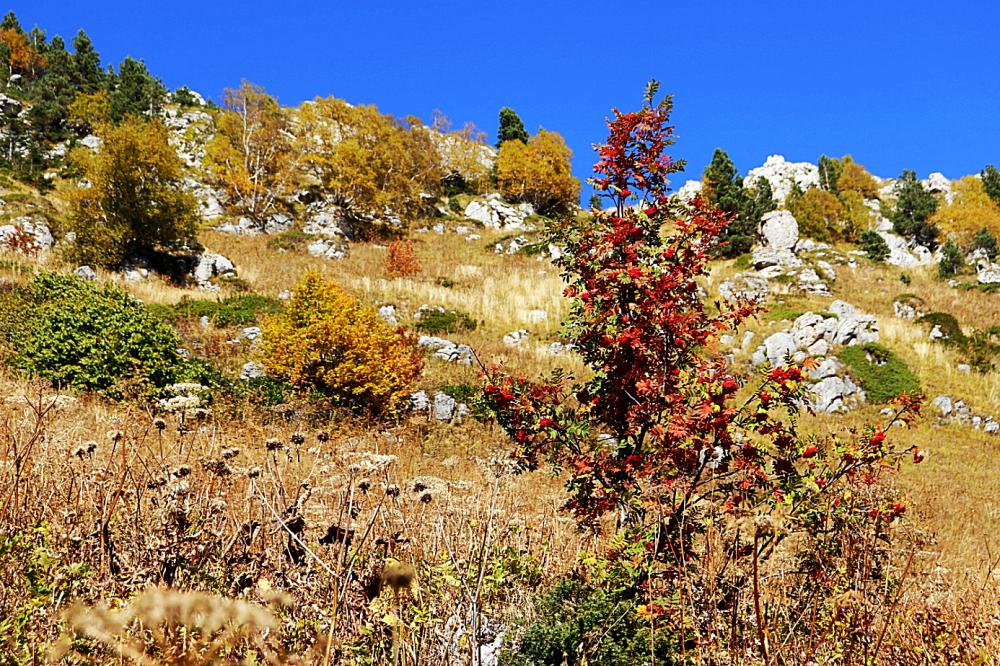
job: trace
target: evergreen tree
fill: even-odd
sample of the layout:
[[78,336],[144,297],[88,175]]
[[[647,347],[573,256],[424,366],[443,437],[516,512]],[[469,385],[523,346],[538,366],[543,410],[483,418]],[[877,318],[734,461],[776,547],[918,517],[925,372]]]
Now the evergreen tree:
[[44,55],[46,64],[44,74],[33,84],[30,94],[31,107],[28,113],[32,128],[42,140],[53,142],[66,138],[66,122],[69,107],[76,94],[74,61],[67,51],[62,37],[56,36],[46,48]]
[[889,246],[878,232],[869,229],[862,232],[860,236],[859,243],[860,247],[872,261],[879,262],[883,262],[891,253]]
[[928,220],[937,208],[938,203],[933,194],[925,189],[912,170],[904,170],[896,187],[897,200],[896,208],[891,217],[895,232],[934,251],[937,246],[938,227]]
[[521,119],[515,111],[509,107],[503,107],[499,113],[499,126],[497,148],[506,141],[517,139],[523,143],[527,143],[529,136]]
[[81,29],[73,39],[75,74],[74,82],[81,92],[89,93],[94,92],[101,86],[105,78],[105,74],[101,67],[99,55],[96,51],[88,35]]
[[825,190],[835,194],[839,193],[838,184],[839,178],[843,170],[843,165],[841,160],[823,155],[818,160],[820,187]]
[[938,267],[938,273],[940,277],[945,278],[954,276],[962,267],[964,263],[961,250],[953,241],[949,239],[941,246],[941,257]]
[[113,120],[118,123],[126,116],[154,115],[161,109],[167,91],[162,83],[150,74],[142,61],[127,56],[120,66],[114,81],[114,88],[110,95],[110,112]]
[[996,237],[989,229],[984,227],[978,230],[973,238],[972,245],[972,251],[979,250],[984,252],[991,261],[995,259],[1000,253],[1000,248]]
[[987,165],[985,169],[981,172],[981,176],[983,187],[986,192],[993,201],[1000,205],[1000,171],[994,165]]
[[775,205],[771,188],[766,179],[759,178],[750,191],[744,187],[742,178],[726,152],[717,148],[710,163],[703,173],[703,195],[717,207],[731,216],[731,222],[719,236],[720,244],[718,252],[721,256],[733,257],[749,251],[756,237],[757,227],[763,214],[774,209]]
[[13,11],[9,11],[0,24],[0,29],[12,30],[23,35],[23,29],[20,24],[18,19]]

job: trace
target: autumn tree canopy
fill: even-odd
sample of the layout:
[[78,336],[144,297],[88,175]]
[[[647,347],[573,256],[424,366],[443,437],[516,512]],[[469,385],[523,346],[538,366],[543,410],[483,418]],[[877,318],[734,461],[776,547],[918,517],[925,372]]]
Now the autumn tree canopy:
[[581,185],[571,172],[572,152],[561,135],[543,129],[525,143],[518,141],[506,141],[502,143],[496,161],[496,177],[498,190],[509,201],[531,203],[539,213],[552,216],[566,213],[578,202]]
[[381,112],[373,105],[353,106],[336,98],[320,98],[303,105],[297,113],[298,146],[306,173],[320,183],[344,209],[353,224],[355,232],[363,236],[395,230],[413,220],[422,209],[421,194],[435,194],[441,181],[440,159],[430,137],[423,127],[411,127]]
[[287,117],[275,98],[265,93],[263,88],[244,80],[239,88],[227,89],[224,94],[223,109],[216,117],[216,132],[206,148],[205,167],[227,193],[231,213],[247,215],[258,220],[276,211],[281,201],[291,190],[295,182],[296,156]]
[[94,156],[83,148],[75,155],[83,164],[85,178],[89,186],[78,189],[73,197],[68,227],[77,235],[73,253],[79,261],[113,268],[133,257],[159,249],[171,249],[194,241],[198,215],[195,199],[183,189],[183,164],[168,142],[168,132],[162,122],[131,116],[117,126],[105,123],[97,130],[103,142],[101,150]]

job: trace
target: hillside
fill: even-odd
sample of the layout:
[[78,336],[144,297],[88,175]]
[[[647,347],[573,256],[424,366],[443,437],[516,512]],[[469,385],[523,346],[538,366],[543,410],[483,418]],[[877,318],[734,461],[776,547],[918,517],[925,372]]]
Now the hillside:
[[[657,657],[656,663],[993,663],[1000,650],[1000,373],[999,174],[992,167],[961,179],[874,176],[847,156],[793,164],[778,155],[741,174],[721,149],[702,177],[667,192],[655,184],[685,179],[659,162],[608,149],[598,155],[594,202],[582,209],[566,143],[555,131],[529,135],[509,108],[495,148],[474,127],[396,118],[331,97],[288,108],[246,81],[218,105],[185,88],[169,93],[136,61],[118,66],[114,80],[74,80],[58,97],[45,92],[56,83],[18,68],[57,69],[64,46],[15,52],[23,32],[10,16],[2,25],[4,173],[0,178],[0,663],[124,663],[607,664]],[[655,85],[638,115],[667,152],[669,103],[655,104]],[[919,417],[910,421],[908,396],[925,396]],[[73,72],[90,50],[76,40]],[[894,449],[852,449],[887,438]]]

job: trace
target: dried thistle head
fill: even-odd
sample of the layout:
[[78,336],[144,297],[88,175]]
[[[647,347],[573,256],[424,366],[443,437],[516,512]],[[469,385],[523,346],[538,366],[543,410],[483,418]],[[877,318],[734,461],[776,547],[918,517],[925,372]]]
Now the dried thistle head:
[[284,444],[280,440],[276,438],[268,438],[265,443],[266,450],[271,451],[276,451],[284,449]]
[[224,460],[230,460],[238,456],[242,451],[237,447],[231,447],[222,450],[221,455]]
[[166,422],[162,417],[158,417],[153,420],[152,424],[158,431],[162,432],[167,426]]
[[107,439],[112,443],[116,443],[123,439],[124,435],[121,430],[109,430],[106,434]]
[[329,442],[330,436],[328,432],[324,430],[320,430],[316,432],[316,437],[319,442],[324,443]]
[[290,440],[293,445],[299,446],[303,444],[305,440],[305,434],[297,431],[290,435]]

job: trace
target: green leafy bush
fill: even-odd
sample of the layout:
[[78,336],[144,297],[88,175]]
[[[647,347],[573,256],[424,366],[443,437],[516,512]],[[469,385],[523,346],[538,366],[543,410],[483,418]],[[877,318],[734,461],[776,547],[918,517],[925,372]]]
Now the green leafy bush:
[[172,327],[154,316],[142,302],[118,287],[85,282],[74,277],[42,272],[24,293],[22,305],[30,308],[34,315],[29,325],[3,331],[4,336],[17,346],[12,365],[47,378],[57,385],[96,390],[110,397],[124,397],[124,386],[140,386],[144,393],[151,393],[190,374],[186,372],[188,363],[179,352],[180,340]]
[[463,331],[470,331],[476,329],[477,323],[469,314],[460,311],[450,310],[429,309],[422,312],[416,324],[416,329],[429,334],[439,334],[446,333],[451,334]]
[[887,403],[904,392],[910,395],[918,395],[921,390],[919,380],[902,359],[884,346],[874,343],[847,347],[838,356],[847,365],[865,392],[869,401],[876,403]]
[[860,247],[872,261],[879,262],[883,262],[890,254],[890,249],[884,239],[876,232],[872,230],[867,230],[861,233],[859,244]]
[[205,316],[217,327],[244,326],[257,322],[262,315],[273,314],[281,311],[282,305],[280,300],[272,296],[250,293],[233,296],[218,300],[194,299],[185,298],[173,305],[158,305],[150,306],[150,310],[163,318],[171,320],[191,320]]

